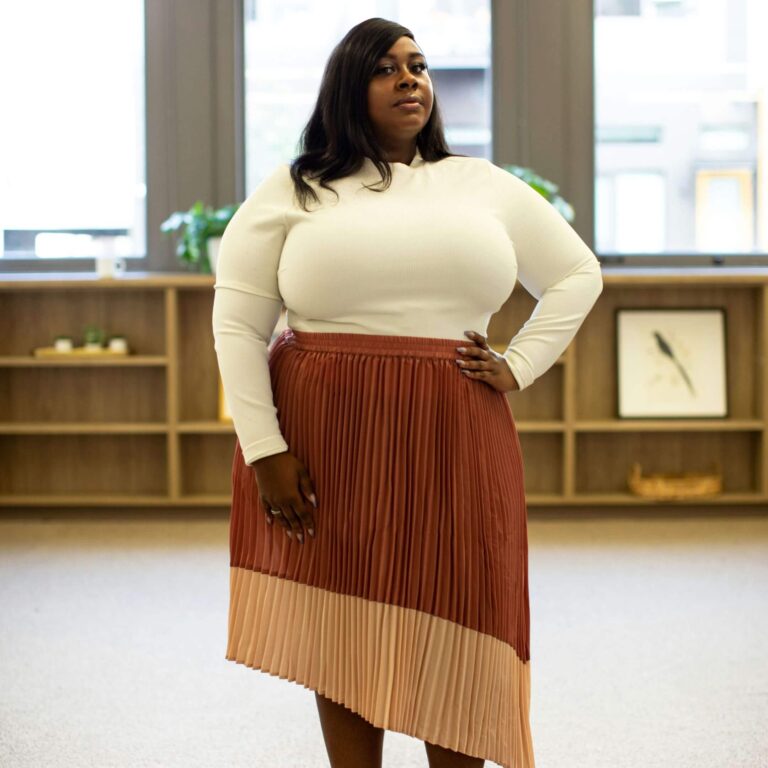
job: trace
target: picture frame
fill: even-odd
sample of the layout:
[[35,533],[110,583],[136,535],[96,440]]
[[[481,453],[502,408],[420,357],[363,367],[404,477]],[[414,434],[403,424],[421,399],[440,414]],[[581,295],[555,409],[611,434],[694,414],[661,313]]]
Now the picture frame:
[[728,418],[726,324],[726,314],[724,307],[678,307],[668,308],[622,307],[615,310],[617,378],[617,418],[679,419],[684,418]]

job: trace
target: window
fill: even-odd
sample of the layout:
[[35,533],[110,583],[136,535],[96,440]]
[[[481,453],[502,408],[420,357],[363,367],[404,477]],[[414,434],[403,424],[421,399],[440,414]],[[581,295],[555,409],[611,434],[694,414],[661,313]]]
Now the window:
[[605,16],[613,15],[620,16],[635,16],[640,14],[641,10],[641,0],[597,0],[596,6],[598,15]]
[[639,0],[633,16],[630,2],[604,0],[595,4],[595,213],[596,249],[603,255],[660,253],[666,255],[762,255],[768,253],[768,130],[763,116],[768,108],[768,53],[763,40],[768,24],[768,4],[761,0]]
[[[607,214],[600,218],[600,227],[596,231],[596,247],[598,252],[624,252],[634,249],[647,253],[660,253],[664,247],[666,186],[663,174],[651,172],[620,171],[610,174],[604,174],[597,179],[596,196],[601,210]],[[643,215],[636,215],[639,210]]]
[[334,46],[352,26],[367,18],[378,16],[397,21],[412,30],[417,42],[425,52],[434,89],[443,115],[447,139],[452,152],[489,158],[491,154],[490,0],[427,0],[417,3],[400,0],[371,0],[365,4],[352,0],[245,0],[245,113],[246,193],[250,193],[264,176],[279,163],[287,162],[297,154],[300,133],[309,118],[316,99],[324,66]]
[[68,0],[30,0],[0,5],[0,64],[4,118],[0,123],[0,233],[3,259],[91,257],[110,254],[133,257],[146,255],[145,103],[144,78],[144,6],[142,0]]

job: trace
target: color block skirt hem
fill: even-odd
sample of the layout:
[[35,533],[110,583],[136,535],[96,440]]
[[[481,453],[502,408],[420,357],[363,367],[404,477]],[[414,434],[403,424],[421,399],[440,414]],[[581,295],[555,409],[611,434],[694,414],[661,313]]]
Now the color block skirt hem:
[[456,364],[456,346],[472,344],[465,339],[302,332],[288,328],[270,348],[269,368],[280,427],[291,451],[307,468],[316,491],[315,538],[305,536],[303,544],[286,536],[280,523],[268,526],[253,471],[244,464],[239,444],[235,444],[230,540],[230,603],[226,659],[314,689],[379,726],[512,768],[535,768],[529,721],[530,677],[526,510],[520,445],[507,396],[463,374]]

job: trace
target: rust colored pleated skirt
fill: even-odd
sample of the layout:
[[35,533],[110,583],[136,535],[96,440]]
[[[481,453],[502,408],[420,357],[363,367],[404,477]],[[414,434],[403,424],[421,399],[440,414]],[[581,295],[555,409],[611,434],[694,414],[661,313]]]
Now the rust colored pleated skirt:
[[315,537],[305,535],[303,544],[286,536],[280,522],[268,525],[253,470],[245,465],[239,442],[235,446],[230,534],[230,597],[226,659],[305,686],[356,712],[372,724],[512,768],[535,767],[529,719],[530,694],[527,514],[520,443],[507,395],[460,372],[456,347],[473,343],[460,339],[298,331],[288,327],[276,338],[269,351],[270,377],[281,430],[290,450],[307,468],[316,492]]

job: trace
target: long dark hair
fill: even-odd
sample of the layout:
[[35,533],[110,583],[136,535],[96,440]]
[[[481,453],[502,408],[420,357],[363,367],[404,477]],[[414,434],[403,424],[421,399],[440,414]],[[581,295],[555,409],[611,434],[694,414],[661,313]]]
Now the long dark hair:
[[[359,170],[366,156],[370,158],[381,174],[385,187],[371,191],[383,191],[390,186],[392,174],[381,146],[376,138],[367,113],[367,98],[368,86],[378,61],[400,37],[414,38],[413,33],[403,25],[375,16],[353,26],[334,48],[325,67],[315,107],[308,122],[302,131],[298,145],[300,154],[289,165],[296,194],[304,211],[309,194],[319,203],[316,191],[304,181],[304,175],[319,181],[319,185],[338,194],[327,182],[346,176]],[[442,118],[435,95],[430,118],[417,136],[417,146],[424,160],[429,162],[452,156],[445,139]]]

